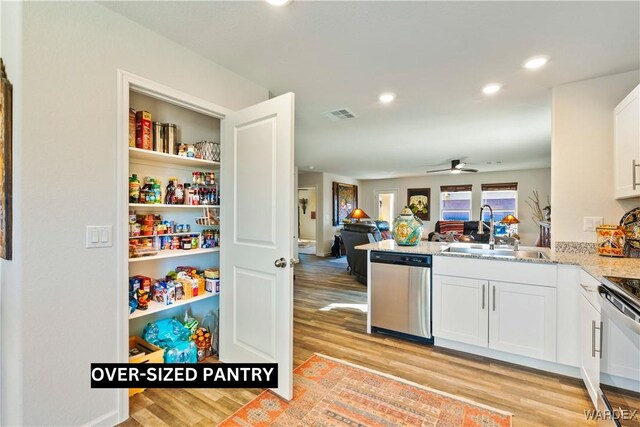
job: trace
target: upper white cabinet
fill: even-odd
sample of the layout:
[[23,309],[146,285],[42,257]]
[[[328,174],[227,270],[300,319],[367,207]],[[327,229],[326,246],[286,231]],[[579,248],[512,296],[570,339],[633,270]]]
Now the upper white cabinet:
[[614,109],[614,169],[615,197],[619,199],[640,196],[640,86],[638,86]]

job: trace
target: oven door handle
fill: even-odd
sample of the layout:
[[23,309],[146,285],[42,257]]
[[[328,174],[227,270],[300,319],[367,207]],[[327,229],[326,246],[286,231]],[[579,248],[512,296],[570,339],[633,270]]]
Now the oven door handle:
[[635,321],[626,315],[617,307],[609,300],[603,295],[602,289],[598,294],[599,294],[601,304],[600,305],[602,309],[606,311],[614,322],[620,327],[624,329],[629,329],[640,336],[640,322]]

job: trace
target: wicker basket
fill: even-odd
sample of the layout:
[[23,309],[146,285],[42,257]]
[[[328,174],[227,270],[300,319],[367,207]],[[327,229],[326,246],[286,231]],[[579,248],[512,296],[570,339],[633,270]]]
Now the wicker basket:
[[220,143],[216,142],[206,141],[200,141],[195,144],[195,157],[201,159],[210,161],[219,162],[220,160]]

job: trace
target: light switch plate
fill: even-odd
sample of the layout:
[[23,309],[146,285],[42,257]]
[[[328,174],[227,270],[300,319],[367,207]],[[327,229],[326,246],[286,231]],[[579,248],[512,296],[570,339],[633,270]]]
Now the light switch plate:
[[586,232],[594,232],[596,231],[596,227],[601,226],[603,223],[603,217],[584,217],[583,220],[583,230]]
[[86,248],[97,248],[110,247],[113,245],[112,240],[112,225],[106,225],[104,226],[87,226],[86,231]]

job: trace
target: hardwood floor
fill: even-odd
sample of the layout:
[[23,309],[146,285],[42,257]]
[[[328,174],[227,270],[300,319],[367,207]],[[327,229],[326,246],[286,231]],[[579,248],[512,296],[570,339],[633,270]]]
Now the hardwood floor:
[[[515,415],[513,420],[514,426],[562,426],[595,425],[585,421],[583,411],[592,407],[581,381],[497,361],[384,336],[366,334],[366,288],[346,273],[346,261],[302,255],[302,261],[296,268],[294,292],[294,367],[318,352],[407,379],[423,385],[511,412]],[[255,397],[262,390],[170,389],[150,389],[129,399],[131,417],[122,426],[156,426],[160,425],[183,426],[215,425]]]

